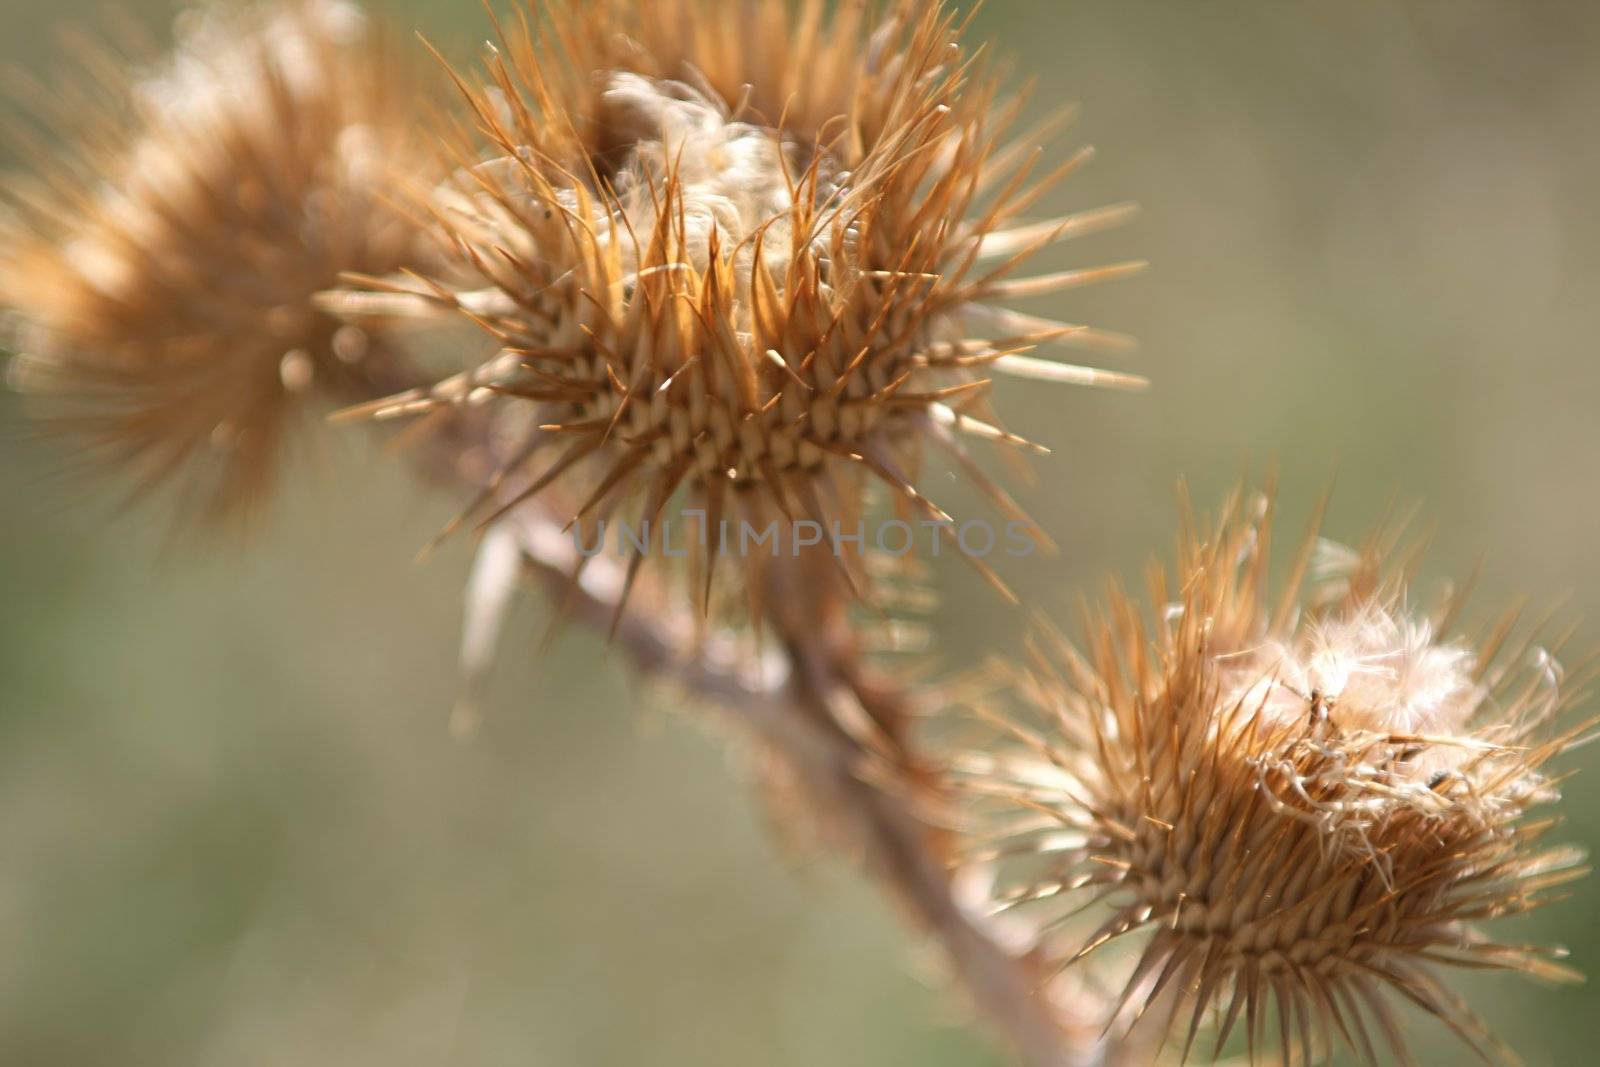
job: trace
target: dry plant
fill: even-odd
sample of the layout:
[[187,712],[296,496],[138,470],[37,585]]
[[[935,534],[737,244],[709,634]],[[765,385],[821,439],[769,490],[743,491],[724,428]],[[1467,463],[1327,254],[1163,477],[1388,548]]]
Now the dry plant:
[[1279,594],[1269,595],[1271,498],[1238,494],[1214,527],[1199,531],[1186,510],[1176,569],[1150,571],[1150,618],[1115,584],[1101,607],[1085,610],[1081,650],[1047,627],[1031,642],[1028,666],[1001,668],[999,693],[974,702],[975,720],[996,729],[952,757],[976,815],[968,855],[979,864],[1002,863],[1007,881],[993,894],[998,911],[1029,913],[1036,945],[1063,967],[1094,961],[1126,937],[1142,943],[1130,973],[1107,972],[1122,987],[1107,1026],[1178,1034],[1185,1059],[1208,1016],[1217,1021],[1217,1053],[1240,1021],[1253,1061],[1272,1010],[1284,1058],[1316,1063],[1336,1041],[1373,1064],[1382,1049],[1410,1063],[1392,1001],[1408,1002],[1441,1019],[1487,1061],[1512,1059],[1435,971],[1450,966],[1514,970],[1557,982],[1577,980],[1557,949],[1494,941],[1480,924],[1535,908],[1585,872],[1580,850],[1543,843],[1556,820],[1529,814],[1560,799],[1545,766],[1593,725],[1560,731],[1553,723],[1572,698],[1555,653],[1519,632],[1512,612],[1474,641],[1452,635],[1460,596],[1422,613],[1408,592],[1414,554],[1396,560],[1398,536],[1381,533],[1356,550],[1319,540],[1315,526],[1302,541]]
[[389,272],[417,264],[430,248],[418,226],[382,196],[399,179],[431,164],[434,155],[416,135],[420,85],[392,42],[348,3],[299,0],[276,7],[194,10],[183,16],[174,53],[146,58],[133,29],[120,30],[117,47],[86,36],[69,42],[74,77],[49,87],[14,77],[19,113],[10,125],[12,142],[31,172],[8,178],[0,202],[0,288],[18,323],[12,380],[27,392],[51,394],[52,425],[73,433],[86,461],[133,468],[137,492],[174,482],[200,518],[229,518],[259,500],[274,474],[284,432],[301,398],[318,391],[348,398],[395,385],[383,323],[369,316],[342,322],[315,308],[314,297],[350,270]]
[[[719,531],[726,516],[763,527],[778,518],[852,527],[864,511],[863,481],[881,482],[917,517],[932,520],[954,541],[947,514],[918,490],[915,476],[926,441],[951,453],[1006,513],[1022,512],[965,454],[958,433],[1038,449],[995,426],[984,399],[987,369],[1084,385],[1140,387],[1140,378],[1023,355],[1042,343],[1123,349],[1125,337],[1007,310],[996,303],[1071,289],[1136,271],[1140,262],[1017,278],[1017,273],[1040,248],[1126,219],[1126,205],[1036,222],[1024,214],[1089,155],[1083,152],[1036,178],[1041,130],[1010,140],[1022,97],[1004,99],[980,60],[961,55],[956,14],[933,5],[898,3],[876,18],[854,3],[827,20],[818,1],[792,15],[779,3],[619,2],[548,5],[537,23],[506,33],[479,78],[455,75],[470,113],[450,145],[457,176],[427,202],[459,261],[446,276],[417,285],[375,283],[398,299],[358,298],[348,306],[464,314],[490,334],[498,353],[458,379],[356,410],[387,418],[492,395],[524,401],[526,426],[495,484],[532,468],[538,476],[496,505],[502,512],[579,469],[574,521],[630,508],[643,525],[679,501]],[[749,573],[734,582],[761,619],[761,553],[739,553]],[[701,609],[708,608],[718,554],[693,546]],[[869,583],[856,555],[841,555],[841,580],[856,593]],[[635,567],[661,552],[635,552]],[[969,557],[999,587],[982,558]]]
[[[1577,871],[1574,852],[1537,846],[1549,823],[1522,817],[1556,797],[1542,766],[1576,739],[1550,726],[1565,700],[1551,655],[1520,682],[1501,631],[1477,647],[1446,639],[1446,620],[1413,614],[1403,583],[1378,569],[1387,545],[1339,558],[1299,606],[1306,552],[1276,607],[1265,601],[1268,524],[1234,506],[1211,534],[1184,533],[1176,578],[1151,590],[1165,614],[1149,629],[1120,593],[1086,623],[1086,654],[1046,635],[977,720],[1001,726],[933,744],[919,725],[949,690],[901,681],[873,660],[875,616],[903,592],[894,555],[837,535],[881,514],[930,525],[1012,596],[918,482],[930,443],[1032,540],[1048,540],[967,449],[968,440],[1042,454],[990,410],[988,373],[1091,386],[1140,387],[1138,377],[1042,357],[1040,348],[1126,349],[1127,338],[1006,306],[1136,272],[1140,263],[1021,275],[1040,249],[1128,218],[1126,205],[1047,219],[1030,214],[1087,150],[1040,176],[1041,144],[1068,116],[1016,134],[1026,95],[1007,95],[982,50],[963,50],[964,21],[937,1],[537,0],[502,26],[480,72],[437,71],[458,90],[458,121],[436,119],[428,90],[385,33],[343,0],[285,0],[186,15],[173,57],[143,66],[96,47],[74,53],[90,82],[42,100],[17,143],[33,172],[8,180],[0,237],[0,300],[16,322],[13,375],[87,456],[108,458],[225,516],[261,499],[289,416],[303,397],[342,408],[341,421],[408,421],[396,453],[464,503],[457,522],[481,534],[462,655],[470,682],[480,677],[511,590],[530,574],[548,588],[562,618],[605,630],[634,663],[754,742],[785,818],[808,814],[828,844],[878,878],[943,953],[973,1009],[1024,1063],[1149,1063],[1176,1020],[1186,1056],[1208,1014],[1219,1017],[1218,1053],[1243,1011],[1251,1061],[1266,1057],[1265,1017],[1276,1015],[1285,1062],[1322,1056],[1337,1035],[1367,1059],[1403,1044],[1385,990],[1428,1008],[1491,1057],[1502,1052],[1431,969],[1446,961],[1566,976],[1544,953],[1483,938],[1476,922],[1530,907]],[[587,535],[623,516],[650,530],[625,559],[583,550]],[[704,534],[671,567],[664,525],[663,516],[694,517]],[[1111,997],[1112,941],[1138,933],[1146,947]],[[443,375],[423,369],[439,325],[462,325]],[[755,551],[724,541],[726,520],[781,533]],[[1074,923],[1051,902],[1108,913],[1098,931],[1073,942]]]

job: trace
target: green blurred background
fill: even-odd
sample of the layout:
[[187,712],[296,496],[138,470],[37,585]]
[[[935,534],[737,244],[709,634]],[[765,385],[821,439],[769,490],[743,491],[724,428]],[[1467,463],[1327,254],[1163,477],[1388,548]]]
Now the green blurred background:
[[[260,537],[240,547],[171,548],[157,513],[120,517],[53,473],[64,454],[24,437],[19,403],[4,398],[0,485],[0,1063],[23,1065],[341,1064],[961,1065],[997,1063],[881,900],[835,865],[785,856],[719,738],[632,683],[595,637],[572,633],[540,659],[541,606],[526,603],[515,617],[481,740],[462,746],[446,737],[466,543],[419,567],[412,555],[450,512],[356,434],[325,435]],[[1036,601],[1060,616],[1107,572],[1130,574],[1171,543],[1174,482],[1185,476],[1202,502],[1276,459],[1295,519],[1336,473],[1332,532],[1355,538],[1395,500],[1419,503],[1434,540],[1430,579],[1486,563],[1480,609],[1522,596],[1582,619],[1577,648],[1600,645],[1597,300],[1600,295],[1600,5],[1467,0],[1319,4],[991,0],[975,27],[1041,80],[1038,107],[1079,100],[1084,120],[1051,154],[1088,140],[1100,158],[1052,199],[1061,211],[1132,198],[1145,206],[1135,226],[1067,247],[1057,266],[1148,256],[1152,274],[1039,309],[1139,335],[1155,391],[1140,397],[1002,387],[1009,424],[1056,449],[1025,498],[1064,549],[1027,572]],[[1472,1000],[1533,1064],[1591,1063],[1595,993],[1490,976],[1465,982]],[[945,568],[942,640],[953,665],[1013,641],[1018,619],[961,567]],[[90,0],[2,0],[0,59],[46,67],[53,23],[95,17]],[[1600,881],[1515,932],[1571,944],[1579,967],[1600,970]],[[469,54],[487,22],[472,0],[385,4],[458,54]],[[1567,837],[1600,838],[1600,773],[1569,785]],[[1433,1025],[1413,1028],[1424,1064],[1461,1056]],[[161,25],[161,5],[127,3]]]

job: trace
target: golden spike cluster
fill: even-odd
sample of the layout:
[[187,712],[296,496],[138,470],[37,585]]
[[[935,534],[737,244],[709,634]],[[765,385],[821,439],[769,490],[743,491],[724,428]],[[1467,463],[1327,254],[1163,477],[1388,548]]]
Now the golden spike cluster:
[[[1175,573],[1152,570],[1148,595],[1158,614],[1150,624],[1118,588],[1099,612],[1086,612],[1082,651],[1049,631],[1032,641],[1029,668],[1014,672],[1009,704],[979,706],[1000,739],[955,757],[965,788],[983,815],[971,855],[1011,868],[997,907],[1033,915],[1062,965],[1074,964],[1136,934],[1143,943],[1108,1026],[1156,1026],[1189,1055],[1208,1016],[1216,1025],[1214,1058],[1241,1022],[1251,1062],[1263,1061],[1274,1028],[1285,1064],[1316,1062],[1339,1042],[1373,1065],[1384,1050],[1409,1064],[1393,1002],[1410,1003],[1441,1019],[1487,1060],[1514,1060],[1435,972],[1449,966],[1513,970],[1558,982],[1575,978],[1554,949],[1495,941],[1479,925],[1548,903],[1553,891],[1584,874],[1581,851],[1542,843],[1555,820],[1530,813],[1559,799],[1543,765],[1576,742],[1580,731],[1555,732],[1550,723],[1569,701],[1554,651],[1511,640],[1512,618],[1474,645],[1447,635],[1455,605],[1428,617],[1408,615],[1407,569],[1384,570],[1395,540],[1376,538],[1360,551],[1337,549],[1308,536],[1277,599],[1267,596],[1271,505],[1254,512],[1239,497],[1204,537],[1186,520]],[[1085,937],[1077,919],[1098,906],[1110,914]]]
[[389,272],[417,262],[423,228],[385,201],[398,175],[414,175],[430,158],[413,141],[414,83],[383,34],[345,0],[296,0],[287,4],[207,9],[186,14],[175,53],[144,72],[103,44],[79,42],[74,65],[88,79],[62,88],[19,85],[28,118],[14,122],[11,140],[30,173],[7,176],[0,204],[0,302],[16,319],[14,379],[25,390],[53,395],[55,426],[76,433],[88,458],[133,468],[141,490],[170,481],[209,519],[234,515],[257,498],[271,479],[285,423],[302,395],[321,388],[342,396],[370,394],[369,380],[393,382],[377,371],[372,317],[342,322],[315,308],[312,298],[350,270]]
[[[676,500],[705,516],[694,552],[697,597],[707,608],[718,554],[740,554],[752,572],[742,587],[759,598],[761,552],[729,552],[719,533],[725,518],[759,529],[803,519],[848,531],[865,513],[864,486],[883,483],[904,517],[954,541],[950,516],[916,488],[924,441],[948,450],[1010,518],[1045,538],[963,450],[958,433],[1043,451],[996,426],[986,404],[987,369],[1074,383],[1136,388],[1143,379],[1024,355],[1043,343],[1124,349],[1125,337],[992,306],[1125,275],[1141,263],[1015,278],[1025,261],[1048,244],[1124,220],[1125,205],[1040,222],[1027,216],[1047,191],[1089,158],[1086,151],[1036,179],[1041,129],[1007,141],[1022,99],[1002,100],[981,59],[962,55],[957,15],[932,0],[898,0],[885,11],[806,0],[793,15],[783,0],[610,0],[549,6],[544,18],[503,31],[480,82],[457,79],[475,123],[457,152],[458,177],[432,204],[461,258],[466,281],[372,285],[396,301],[456,310],[482,325],[502,351],[489,365],[437,387],[362,406],[356,413],[391,417],[494,394],[533,405],[528,441],[506,472],[519,502],[577,470],[575,523],[629,514],[661,529]],[[840,554],[844,581],[857,593],[867,580],[857,553]]]

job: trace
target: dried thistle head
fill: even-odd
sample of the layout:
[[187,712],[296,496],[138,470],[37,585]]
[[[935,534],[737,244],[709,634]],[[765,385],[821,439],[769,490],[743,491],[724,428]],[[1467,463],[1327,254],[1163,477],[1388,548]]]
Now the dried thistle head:
[[[1559,797],[1543,766],[1575,740],[1550,726],[1565,702],[1562,673],[1550,652],[1513,640],[1510,618],[1475,643],[1451,635],[1453,607],[1432,615],[1413,612],[1404,567],[1387,568],[1394,539],[1375,539],[1357,552],[1307,539],[1277,600],[1268,597],[1270,506],[1250,513],[1236,501],[1213,530],[1197,536],[1186,522],[1175,573],[1152,570],[1148,594],[1158,613],[1149,623],[1120,589],[1086,619],[1083,650],[1052,634],[1034,640],[1029,668],[1016,672],[1011,702],[984,711],[1002,739],[957,758],[968,789],[989,817],[974,854],[1016,865],[1000,906],[1034,916],[1063,966],[1135,937],[1142,943],[1110,1025],[1143,1023],[1180,1040],[1186,1058],[1206,1017],[1218,1024],[1217,1052],[1242,1020],[1252,1062],[1260,1061],[1268,1015],[1275,1015],[1285,1062],[1314,1062],[1339,1042],[1372,1064],[1385,1046],[1408,1063],[1393,1005],[1409,1001],[1441,1019],[1485,1057],[1509,1056],[1436,972],[1451,966],[1513,970],[1560,982],[1575,977],[1555,949],[1496,942],[1480,924],[1546,904],[1553,890],[1583,874],[1579,851],[1541,843],[1556,820],[1529,814]],[[1097,906],[1110,912],[1086,938],[1072,924]]]
[[524,404],[534,430],[507,473],[520,500],[566,477],[581,521],[623,514],[656,522],[679,501],[702,510],[711,545],[688,548],[714,557],[721,521],[805,520],[851,532],[862,513],[864,483],[883,483],[909,518],[944,524],[949,517],[915,488],[923,441],[943,445],[1018,522],[1017,508],[981,475],[958,441],[959,433],[1032,448],[994,425],[984,403],[989,368],[1073,383],[1134,386],[1136,378],[1023,356],[1040,343],[1121,348],[1125,338],[1000,308],[1002,302],[1062,291],[1138,269],[1137,263],[1018,279],[1016,272],[1038,249],[1126,218],[1126,206],[1044,220],[1027,217],[1048,189],[1087,158],[1083,152],[1041,179],[1032,174],[1047,127],[1008,141],[1021,100],[1004,100],[982,63],[961,53],[957,17],[935,0],[896,0],[880,12],[863,3],[789,5],[779,0],[607,0],[550,4],[503,39],[478,83],[460,82],[476,121],[460,152],[461,174],[435,204],[471,280],[413,295],[472,316],[500,345],[501,355],[473,375],[368,410],[393,415],[492,393]]
[[391,271],[414,261],[420,228],[384,201],[397,175],[411,173],[421,157],[411,143],[409,81],[381,35],[346,0],[286,0],[282,3],[194,10],[180,19],[177,50],[147,70],[95,43],[74,49],[76,83],[49,90],[21,85],[32,122],[19,125],[16,143],[30,174],[7,177],[0,226],[0,303],[16,319],[14,381],[66,401],[55,413],[60,427],[78,433],[88,453],[135,470],[141,487],[171,479],[211,518],[233,513],[256,497],[271,478],[284,425],[302,394],[384,377],[371,356],[370,322],[341,323],[313,306],[313,294],[336,285],[343,271]]

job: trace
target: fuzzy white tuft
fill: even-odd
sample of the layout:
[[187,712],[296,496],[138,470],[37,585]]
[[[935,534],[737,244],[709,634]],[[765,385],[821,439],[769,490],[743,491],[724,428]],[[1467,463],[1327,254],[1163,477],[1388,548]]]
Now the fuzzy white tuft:
[[[747,283],[755,241],[759,233],[763,258],[781,282],[792,251],[792,189],[802,168],[795,144],[783,142],[775,130],[735,120],[722,105],[685,83],[653,79],[632,73],[612,73],[602,99],[602,122],[630,148],[616,178],[618,197],[626,215],[628,232],[620,236],[624,258],[637,257],[635,242],[647,247],[662,223],[681,224],[686,245],[682,254],[699,272],[708,269],[713,241],[723,250],[738,249],[736,278]],[[674,178],[681,186],[681,219],[664,219],[660,207],[663,188]]]
[[1275,722],[1327,716],[1343,731],[1363,730],[1378,734],[1454,734],[1463,731],[1486,696],[1475,678],[1475,656],[1459,642],[1440,642],[1431,623],[1406,617],[1370,603],[1350,617],[1311,620],[1291,642],[1270,641],[1246,653],[1224,658],[1223,682],[1230,703],[1240,703]]

